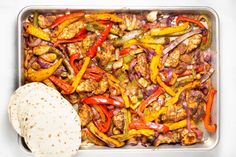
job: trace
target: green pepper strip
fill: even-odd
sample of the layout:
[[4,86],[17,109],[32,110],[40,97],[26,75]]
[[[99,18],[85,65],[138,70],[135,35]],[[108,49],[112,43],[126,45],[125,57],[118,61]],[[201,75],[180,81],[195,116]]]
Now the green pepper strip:
[[39,13],[36,11],[35,10],[33,17],[33,25],[36,27],[38,27],[38,19]]

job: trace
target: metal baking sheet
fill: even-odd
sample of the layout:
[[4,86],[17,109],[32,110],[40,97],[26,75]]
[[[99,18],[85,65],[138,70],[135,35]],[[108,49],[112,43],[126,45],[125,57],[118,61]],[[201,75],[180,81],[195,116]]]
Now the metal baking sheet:
[[[82,146],[81,151],[117,151],[121,150],[124,151],[135,151],[139,150],[146,151],[199,151],[203,151],[212,150],[218,144],[220,135],[219,129],[220,125],[220,101],[219,97],[220,93],[219,78],[220,74],[219,57],[220,57],[219,44],[219,18],[216,12],[212,8],[206,7],[164,7],[154,6],[132,7],[126,7],[108,6],[104,7],[90,6],[29,6],[22,9],[18,16],[18,71],[19,87],[24,83],[23,67],[24,53],[24,47],[25,45],[23,37],[23,22],[30,14],[36,10],[40,12],[47,13],[53,12],[54,13],[62,13],[66,11],[70,11],[73,12],[77,11],[82,10],[86,12],[98,12],[102,11],[111,12],[134,12],[138,13],[144,11],[157,10],[163,13],[174,13],[183,14],[181,13],[190,14],[204,14],[209,16],[212,23],[212,43],[211,48],[215,53],[213,56],[213,65],[215,69],[215,72],[212,77],[214,87],[218,90],[216,97],[214,101],[213,111],[213,115],[212,120],[217,123],[217,130],[215,134],[210,134],[204,131],[204,142],[202,143],[189,146],[173,145],[162,145],[158,147],[151,146],[147,147],[144,147],[140,145],[134,146],[127,146],[120,148],[113,148],[94,146]],[[18,141],[20,148],[24,151],[30,153],[30,151],[27,147],[22,137],[18,136]]]

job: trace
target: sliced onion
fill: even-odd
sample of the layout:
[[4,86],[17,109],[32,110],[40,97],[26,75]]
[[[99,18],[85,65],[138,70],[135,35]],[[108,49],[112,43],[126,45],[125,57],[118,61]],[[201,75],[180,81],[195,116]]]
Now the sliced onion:
[[203,83],[211,77],[211,76],[214,72],[215,71],[214,68],[210,67],[212,68],[204,75],[202,77],[200,80],[201,83]]
[[167,76],[164,81],[165,82],[167,83],[170,82],[173,76],[173,69],[171,68],[166,68],[163,70],[167,72]]
[[136,58],[132,60],[129,66],[129,71],[131,72],[136,64],[137,64],[137,59]]
[[203,132],[197,128],[194,128],[193,130],[197,135],[198,140],[200,140],[201,141],[203,137]]
[[50,67],[50,64],[49,63],[45,61],[40,58],[36,58],[38,59],[36,60],[39,65],[43,68],[45,69]]
[[210,49],[206,49],[208,50],[202,52],[203,54],[203,60],[206,62],[210,62],[212,57],[212,51]]
[[175,16],[168,16],[167,21],[166,19],[166,23],[168,27],[172,26],[171,22],[172,24],[172,22],[175,18]]
[[194,30],[183,35],[179,37],[173,41],[163,50],[163,54],[167,54],[168,53],[178,45],[185,40],[190,37],[196,34],[202,33],[201,32],[201,30],[199,29],[195,29],[197,30]]
[[190,113],[187,102],[183,102],[183,107],[185,108],[187,116],[187,128],[189,132],[191,132],[191,128],[190,119]]
[[41,45],[42,40],[39,38],[38,38],[32,42],[28,42],[27,45],[30,47],[35,47],[39,45],[40,43]]
[[159,86],[154,84],[151,85],[146,88],[147,89],[142,90],[142,92],[145,100],[147,98],[157,90]]

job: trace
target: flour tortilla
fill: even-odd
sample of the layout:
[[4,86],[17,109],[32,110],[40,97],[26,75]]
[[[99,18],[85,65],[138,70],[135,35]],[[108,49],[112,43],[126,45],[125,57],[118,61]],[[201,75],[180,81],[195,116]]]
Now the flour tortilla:
[[15,91],[12,95],[9,102],[8,107],[8,114],[9,120],[11,123],[16,132],[20,135],[21,135],[21,131],[19,122],[17,114],[17,109],[19,102],[20,101],[34,88],[39,87],[37,86],[42,86],[42,83],[30,83],[23,86],[22,86]]
[[9,117],[12,124],[15,129],[19,134],[23,136],[25,140],[27,145],[36,157],[70,157],[78,152],[81,144],[81,126],[80,119],[77,113],[72,106],[67,100],[63,98],[59,92],[54,89],[47,86],[41,83],[31,83],[19,88],[11,98],[9,105]]

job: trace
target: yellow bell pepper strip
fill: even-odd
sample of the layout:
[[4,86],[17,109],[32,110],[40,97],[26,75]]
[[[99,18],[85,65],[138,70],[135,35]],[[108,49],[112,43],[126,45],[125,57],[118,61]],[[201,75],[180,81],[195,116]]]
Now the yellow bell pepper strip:
[[154,121],[156,119],[161,115],[166,113],[167,111],[167,107],[163,107],[159,110],[151,111],[147,109],[148,110],[144,110],[144,120],[148,122]]
[[[187,120],[185,119],[174,123],[166,123],[164,124],[170,128],[168,129],[172,131],[173,130],[175,130],[186,127],[187,125]],[[191,123],[194,123],[192,120]]]
[[160,133],[165,133],[169,131],[169,127],[163,124],[156,124],[152,122],[146,122],[140,121],[142,122],[133,122],[129,124],[129,128],[132,129],[138,129],[136,130],[143,129],[151,129],[156,131]]
[[148,129],[143,129],[135,130],[137,129],[132,129],[128,131],[128,135],[126,136],[123,134],[115,135],[111,136],[111,137],[120,141],[125,141],[130,139],[136,136],[140,136],[141,135],[149,137],[149,136],[153,136],[155,134],[154,130]]
[[173,33],[166,36],[169,36],[167,37],[176,36],[180,36],[185,34],[191,31],[192,31],[193,27],[190,26],[190,27],[182,31]]
[[120,90],[121,94],[125,104],[125,108],[129,108],[130,106],[130,102],[129,98],[125,93],[125,89],[120,86],[118,86]]
[[215,89],[211,89],[209,92],[206,106],[206,113],[204,119],[204,125],[207,131],[211,133],[212,133],[216,132],[216,128],[217,128],[216,124],[210,124],[211,122],[210,123],[211,119],[211,109],[213,104],[214,96],[215,95],[217,91]]
[[47,69],[42,69],[38,71],[32,71],[34,70],[30,68],[28,71],[27,75],[27,79],[30,81],[32,81],[39,82],[44,80],[50,77],[57,69],[61,64],[63,59],[60,59],[60,60],[49,68]]
[[87,126],[87,127],[91,133],[92,133],[97,137],[103,141],[108,145],[111,147],[121,147],[125,145],[125,143],[121,141],[119,141],[110,137],[109,137],[105,134],[99,131],[98,129],[93,122],[90,122]]
[[128,136],[129,128],[129,124],[131,121],[131,115],[130,111],[126,109],[125,109],[120,110],[124,113],[125,124],[124,125],[123,133],[125,137]]
[[83,75],[85,72],[88,66],[90,61],[90,57],[85,57],[84,62],[80,70],[75,77],[72,84],[73,89],[70,94],[74,92],[79,84],[81,80],[81,79],[83,76]]
[[163,89],[159,87],[156,91],[145,100],[142,101],[139,106],[136,110],[139,116],[143,117],[143,113],[142,113],[147,106],[158,98],[164,91]]
[[91,21],[98,20],[106,20],[116,22],[120,23],[118,22],[123,22],[123,19],[118,16],[114,14],[102,13],[98,13],[100,14],[92,14],[85,17],[87,20],[93,20]]
[[158,38],[160,37],[155,37],[148,35],[144,35],[140,40],[140,42],[148,44],[165,44],[166,42],[166,41],[165,37],[162,37]]
[[26,28],[26,32],[34,36],[47,41],[50,41],[50,37],[49,33],[46,32],[42,30],[42,29],[31,24],[28,24],[28,27]]
[[179,88],[178,91],[175,96],[170,99],[166,101],[165,106],[170,106],[174,104],[178,101],[180,94],[185,90],[189,88],[194,88],[201,83],[197,81],[193,81],[195,82],[192,82],[184,86]]
[[155,49],[156,55],[151,59],[150,68],[150,78],[152,82],[156,84],[157,83],[157,79],[156,79],[158,76],[158,71],[159,73],[158,67],[160,67],[160,59],[163,48],[163,46],[159,45],[157,45]]
[[185,23],[182,24],[182,25],[170,27],[162,28],[154,28],[150,30],[151,35],[154,36],[161,36],[168,35],[173,33],[180,32],[185,30],[189,27],[189,23],[187,22]]
[[85,13],[81,12],[76,12],[78,13],[73,13],[64,15],[59,17],[52,23],[51,28],[54,28],[63,22],[70,19],[77,18],[84,16]]
[[57,37],[64,29],[72,23],[78,20],[80,18],[71,18],[73,19],[69,19],[65,21],[58,25],[57,30],[56,28],[52,35],[53,37]]
[[131,39],[129,40],[123,44],[123,48],[125,48],[129,47],[133,45],[135,45],[139,42],[135,39]]
[[102,141],[99,139],[94,135],[86,128],[84,129],[82,129],[82,133],[83,141],[87,139],[88,141],[96,145],[101,146],[105,146],[106,144]]

